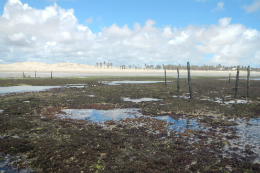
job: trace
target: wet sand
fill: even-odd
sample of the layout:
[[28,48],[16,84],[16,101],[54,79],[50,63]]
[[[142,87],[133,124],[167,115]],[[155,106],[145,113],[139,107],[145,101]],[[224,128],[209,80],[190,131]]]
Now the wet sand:
[[[52,70],[52,76],[55,77],[79,77],[100,76],[164,76],[164,70],[145,70],[141,69],[139,70],[132,70],[128,69],[124,70],[116,69],[99,69],[77,70],[69,69],[67,70],[60,70],[58,71]],[[23,71],[25,75],[26,76],[35,77],[35,70],[26,70],[28,69],[20,70],[0,69],[0,78],[7,78],[11,77],[22,78],[23,76]],[[232,77],[236,76],[237,71],[199,71],[191,70],[190,72],[191,76],[198,76],[211,77],[209,76],[216,77],[218,76],[229,77],[230,72]],[[51,69],[50,71],[44,70],[41,71],[36,71],[36,77],[50,77],[51,75]],[[167,70],[165,75],[170,76],[177,77],[177,70]],[[252,77],[260,77],[260,72],[252,71],[250,73],[251,78]],[[179,73],[180,77],[187,76],[187,70],[181,70],[180,69]],[[240,71],[238,76],[247,76],[247,71]]]

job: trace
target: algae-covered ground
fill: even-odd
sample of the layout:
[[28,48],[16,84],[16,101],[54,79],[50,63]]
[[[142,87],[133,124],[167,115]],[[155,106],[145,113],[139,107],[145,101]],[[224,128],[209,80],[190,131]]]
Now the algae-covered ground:
[[[251,80],[250,97],[251,103],[239,104],[231,104],[230,107],[210,100],[216,97],[225,99],[229,96],[234,97],[235,80],[222,80],[218,77],[197,77],[191,79],[192,85],[193,99],[185,99],[181,96],[189,94],[188,80],[180,77],[180,91],[177,93],[177,78],[168,78],[167,85],[163,83],[150,83],[110,85],[102,83],[102,81],[128,80],[147,81],[165,81],[162,77],[94,77],[90,78],[63,78],[43,79],[39,78],[19,79],[0,79],[0,86],[17,86],[23,84],[37,86],[64,86],[68,84],[84,84],[88,85],[82,88],[64,87],[37,92],[13,93],[0,96],[0,110],[4,110],[0,115],[0,150],[1,154],[0,163],[6,154],[20,157],[19,161],[13,162],[11,166],[20,169],[29,167],[36,172],[152,172],[156,173],[163,172],[260,172],[260,164],[253,161],[257,154],[247,147],[241,152],[245,154],[233,153],[224,151],[224,146],[228,146],[231,151],[238,148],[229,146],[230,140],[238,138],[237,131],[229,126],[236,126],[236,122],[227,120],[245,117],[257,119],[260,115],[259,99],[260,95],[260,81]],[[118,121],[109,120],[104,123],[106,127],[95,122],[86,120],[66,119],[59,118],[54,114],[63,113],[62,109],[85,109],[108,110],[127,108],[139,108],[144,117],[129,118]],[[165,121],[151,117],[168,116],[176,120],[181,119],[195,119],[208,130],[187,128],[183,131],[169,131]],[[237,99],[246,99],[247,80],[240,80]],[[122,100],[126,97],[131,99],[148,98],[162,99],[157,101],[131,102]],[[204,98],[209,100],[201,100]]]

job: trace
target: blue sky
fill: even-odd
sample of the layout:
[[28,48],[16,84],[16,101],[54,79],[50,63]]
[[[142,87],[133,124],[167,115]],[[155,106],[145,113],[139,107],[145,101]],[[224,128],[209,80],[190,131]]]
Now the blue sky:
[[225,66],[243,65],[251,65],[251,67],[260,67],[260,0],[176,0],[95,0],[0,0],[0,37],[1,49],[0,63],[7,64],[16,62],[33,61],[48,63],[67,62],[94,65],[98,62],[110,62],[117,66],[122,65],[141,64],[159,65],[166,64],[184,64],[188,61],[199,66],[204,64],[213,65],[221,64]]

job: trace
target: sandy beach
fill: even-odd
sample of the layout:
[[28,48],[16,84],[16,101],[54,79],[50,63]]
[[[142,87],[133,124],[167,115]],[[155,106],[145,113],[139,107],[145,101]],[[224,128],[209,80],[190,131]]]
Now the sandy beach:
[[[52,71],[53,77],[68,77],[73,76],[77,77],[92,76],[164,76],[164,70],[136,69],[125,69],[123,70],[116,67],[113,67],[109,69],[99,68],[90,65],[70,63],[66,63],[48,64],[36,62],[27,62],[19,63],[17,62],[12,64],[0,64],[0,77],[23,77],[23,72],[27,76],[35,77],[35,70],[37,77],[45,77],[50,76]],[[190,72],[191,76],[225,76],[229,77],[230,72],[232,77],[236,76],[237,71],[199,71],[191,70]],[[167,76],[177,76],[177,70],[166,70]],[[260,72],[252,71],[250,72],[251,77],[256,77],[260,76]],[[187,70],[179,70],[179,75],[183,77],[183,76],[187,76]],[[247,76],[247,71],[240,71],[239,76]]]

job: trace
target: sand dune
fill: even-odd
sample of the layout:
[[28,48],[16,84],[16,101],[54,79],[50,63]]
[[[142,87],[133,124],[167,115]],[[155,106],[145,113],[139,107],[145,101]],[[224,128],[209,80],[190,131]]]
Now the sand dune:
[[[49,73],[50,71],[55,72],[59,72],[60,74],[65,73],[75,74],[75,76],[113,76],[130,76],[134,75],[141,76],[164,76],[164,70],[137,69],[126,69],[122,70],[117,67],[110,68],[108,69],[103,67],[101,68],[97,68],[92,65],[81,64],[62,62],[55,64],[44,64],[46,63],[28,61],[21,63],[17,62],[12,64],[0,64],[0,71],[2,74],[0,77],[16,76],[18,75],[9,75],[12,73],[19,73],[19,77],[21,72],[25,72],[30,73],[31,76],[34,76],[34,71],[37,71],[37,75],[39,72],[43,72]],[[229,76],[230,72],[233,78],[236,74],[236,71],[199,71],[191,70],[191,76]],[[167,76],[177,76],[177,70],[167,70]],[[259,72],[252,71],[250,76],[260,76]],[[187,70],[180,70],[180,75],[187,75]],[[246,76],[248,72],[244,71],[240,71],[240,76]],[[80,74],[82,75],[76,75],[76,73]]]

